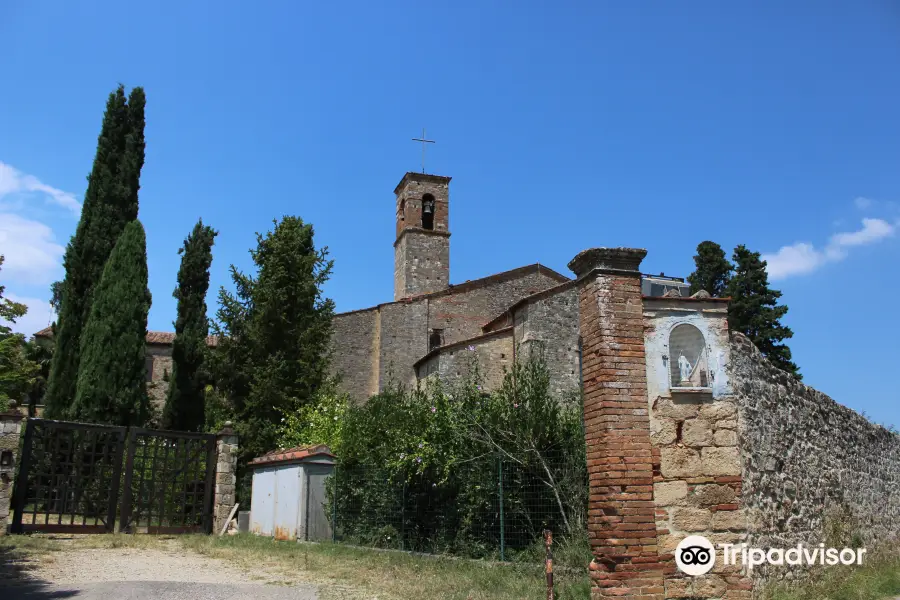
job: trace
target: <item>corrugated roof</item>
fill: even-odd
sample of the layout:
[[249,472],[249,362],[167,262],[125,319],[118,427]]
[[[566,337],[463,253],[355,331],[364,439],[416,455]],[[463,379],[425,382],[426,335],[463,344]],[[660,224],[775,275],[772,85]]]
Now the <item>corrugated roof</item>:
[[254,459],[248,464],[252,466],[258,466],[300,460],[314,456],[327,456],[331,458],[336,458],[327,445],[322,444],[318,445],[276,450]]

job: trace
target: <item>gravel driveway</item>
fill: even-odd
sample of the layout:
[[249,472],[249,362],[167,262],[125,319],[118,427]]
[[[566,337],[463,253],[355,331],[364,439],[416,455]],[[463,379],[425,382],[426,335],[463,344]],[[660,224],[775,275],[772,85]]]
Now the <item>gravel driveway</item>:
[[286,585],[272,575],[243,572],[230,563],[184,551],[174,545],[165,549],[95,549],[73,548],[43,556],[28,568],[24,578],[0,579],[0,596],[5,600],[51,600],[76,597],[80,600],[128,600],[133,599],[192,600],[316,600],[316,587],[305,583]]

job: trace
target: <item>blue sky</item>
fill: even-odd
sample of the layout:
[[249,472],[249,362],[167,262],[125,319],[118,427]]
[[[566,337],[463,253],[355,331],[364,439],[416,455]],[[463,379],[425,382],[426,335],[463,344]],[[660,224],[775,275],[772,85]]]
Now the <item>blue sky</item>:
[[567,274],[566,262],[586,247],[627,245],[648,248],[645,271],[687,276],[697,242],[711,238],[730,250],[740,242],[769,256],[773,283],[783,291],[795,337],[790,344],[807,382],[879,422],[900,424],[900,401],[895,378],[900,330],[893,301],[900,296],[898,221],[900,217],[900,8],[891,0],[774,2],[452,2],[434,3],[228,2],[84,3],[12,0],[0,7],[0,55],[6,57],[0,83],[0,251],[8,257],[1,276],[8,293],[33,307],[20,326],[30,332],[48,324],[48,283],[61,277],[61,252],[74,230],[107,94],[119,83],[144,86],[147,93],[147,158],[142,178],[140,217],[147,228],[153,329],[172,330],[178,246],[199,216],[219,230],[212,271],[212,289],[228,283],[228,265],[247,268],[254,234],[289,213],[315,224],[318,243],[329,246],[336,268],[326,291],[344,311],[392,299],[393,188],[406,171],[419,169],[420,148],[410,140],[425,128],[437,144],[429,147],[427,171],[451,176],[451,281],[458,282],[537,261]]

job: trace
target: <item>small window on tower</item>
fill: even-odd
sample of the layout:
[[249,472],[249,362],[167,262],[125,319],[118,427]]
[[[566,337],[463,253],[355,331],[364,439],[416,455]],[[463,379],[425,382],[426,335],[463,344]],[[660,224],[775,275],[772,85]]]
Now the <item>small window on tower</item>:
[[424,194],[422,201],[422,227],[427,230],[433,230],[434,226],[435,198],[430,194]]
[[436,349],[443,345],[443,329],[433,329],[429,336],[429,352]]
[[399,205],[398,214],[399,221],[403,222],[405,219],[406,202],[404,198],[400,203]]

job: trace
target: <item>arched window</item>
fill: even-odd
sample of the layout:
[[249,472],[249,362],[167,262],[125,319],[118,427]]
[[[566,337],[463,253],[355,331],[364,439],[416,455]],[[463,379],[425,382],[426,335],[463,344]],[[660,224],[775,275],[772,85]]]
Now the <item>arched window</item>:
[[422,228],[428,230],[433,230],[434,226],[435,200],[431,194],[425,194],[422,199]]
[[400,202],[398,210],[398,218],[401,222],[405,221],[406,201],[404,198]]
[[429,351],[435,350],[443,345],[443,329],[433,329],[429,336]]
[[708,359],[706,345],[703,335],[697,327],[689,324],[680,324],[672,329],[669,339],[669,368],[672,388],[710,388],[710,383]]

